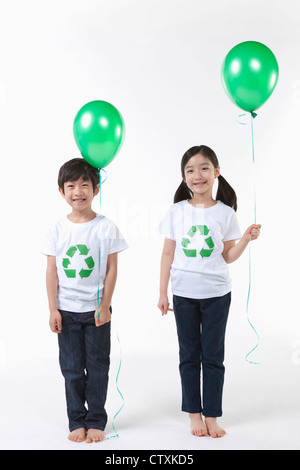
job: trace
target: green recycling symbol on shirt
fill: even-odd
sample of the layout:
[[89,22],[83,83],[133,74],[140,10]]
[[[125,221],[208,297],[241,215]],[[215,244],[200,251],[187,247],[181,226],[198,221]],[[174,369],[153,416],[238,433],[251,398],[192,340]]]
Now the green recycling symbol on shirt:
[[201,235],[206,237],[204,240],[206,244],[207,248],[203,247],[199,253],[202,258],[206,258],[210,257],[214,249],[214,244],[213,240],[211,236],[207,236],[209,233],[209,228],[205,225],[193,225],[188,231],[186,237],[182,238],[181,244],[183,251],[187,257],[197,257],[197,250],[195,249],[187,248],[190,244],[192,239],[199,230]]
[[[84,256],[88,255],[89,249],[86,245],[80,244],[76,245],[72,245],[66,252],[66,257],[62,259],[62,265],[64,269],[65,273],[68,278],[76,278],[76,269],[68,268],[72,264],[71,260],[76,252],[79,252],[79,256]],[[89,256],[84,259],[87,269],[82,268],[78,273],[81,278],[85,278],[89,277],[93,270],[95,263],[92,257],[93,256]]]

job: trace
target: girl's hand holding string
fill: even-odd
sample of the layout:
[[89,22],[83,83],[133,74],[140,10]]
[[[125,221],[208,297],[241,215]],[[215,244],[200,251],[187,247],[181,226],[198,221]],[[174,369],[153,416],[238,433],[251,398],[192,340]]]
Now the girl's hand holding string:
[[244,235],[245,240],[248,242],[254,240],[258,238],[260,234],[261,225],[253,224],[246,230],[246,231]]
[[227,241],[224,242],[224,249],[222,254],[224,259],[227,263],[231,263],[235,261],[239,258],[246,248],[248,246],[249,242],[258,238],[260,234],[261,225],[252,224],[245,232],[242,238],[236,244],[235,240]]

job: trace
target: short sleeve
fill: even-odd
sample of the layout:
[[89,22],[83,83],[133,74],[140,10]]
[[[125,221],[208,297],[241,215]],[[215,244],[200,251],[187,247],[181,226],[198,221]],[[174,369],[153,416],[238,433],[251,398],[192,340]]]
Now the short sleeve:
[[47,232],[44,238],[43,244],[40,250],[42,254],[52,256],[56,256],[56,243],[55,228],[53,225]]
[[118,228],[115,224],[115,223],[106,219],[108,223],[108,226],[105,234],[105,238],[108,242],[107,247],[107,254],[109,255],[118,252],[120,252],[128,248],[128,245],[126,241]]
[[224,236],[223,241],[237,240],[241,238],[241,233],[236,215],[236,214],[233,210],[230,218],[227,230]]
[[173,206],[171,206],[161,221],[157,228],[158,232],[165,237],[174,240],[176,239],[175,235],[173,218],[174,220],[174,211]]
[[128,245],[124,238],[120,239],[114,239],[110,240],[108,255],[111,254],[118,252],[120,252],[128,248]]

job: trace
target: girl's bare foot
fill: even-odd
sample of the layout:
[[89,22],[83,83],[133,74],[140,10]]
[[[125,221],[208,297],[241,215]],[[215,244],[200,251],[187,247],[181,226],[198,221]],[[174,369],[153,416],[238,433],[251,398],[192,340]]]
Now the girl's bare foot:
[[74,442],[82,442],[85,438],[86,432],[85,428],[79,428],[74,430],[69,434],[68,439]]
[[86,442],[86,443],[99,442],[103,440],[105,436],[103,431],[96,429],[89,429],[87,433]]
[[193,435],[201,437],[201,436],[205,436],[207,433],[207,429],[202,419],[202,417],[201,413],[189,413],[189,415],[191,423],[191,432]]
[[218,425],[217,420],[216,418],[210,417],[205,417],[205,422],[208,432],[209,435],[214,438],[221,437],[222,437],[226,434],[225,430],[224,430]]

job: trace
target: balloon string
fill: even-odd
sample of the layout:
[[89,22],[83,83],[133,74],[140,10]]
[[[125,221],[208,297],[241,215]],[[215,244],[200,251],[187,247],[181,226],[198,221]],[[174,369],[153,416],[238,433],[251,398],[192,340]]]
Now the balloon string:
[[118,331],[117,333],[117,337],[119,345],[120,351],[120,360],[118,369],[116,377],[116,387],[119,394],[122,400],[122,404],[120,408],[114,416],[113,418],[112,425],[113,429],[115,433],[114,435],[108,437],[107,439],[109,439],[119,437],[119,435],[116,430],[114,424],[116,418],[124,407],[124,398],[118,386],[118,382],[119,374],[121,369],[122,361],[122,353],[121,344],[119,338]]
[[[97,300],[97,308],[98,320],[100,320],[99,305],[100,307],[100,280],[101,260],[101,243],[99,240],[99,249],[98,264],[99,268],[98,277],[98,281]],[[106,181],[107,177],[107,174],[104,180],[102,180],[101,171],[104,171],[106,175],[106,173],[105,169],[98,169],[99,179],[99,184],[96,186],[99,186],[99,190],[100,210],[100,219],[101,221],[101,216],[102,196],[102,184]]]
[[255,364],[261,364],[258,362],[254,362],[249,360],[248,358],[257,348],[259,344],[259,336],[251,321],[250,322],[249,313],[249,306],[251,287],[251,240],[250,238],[249,249],[249,282],[247,299],[246,310],[247,318],[248,322],[255,334],[257,338],[257,344],[246,354],[245,358],[248,363]]
[[[124,398],[118,386],[118,381],[122,363],[122,352],[121,345],[118,333],[118,330],[117,332],[117,339],[119,344],[120,352],[120,359],[117,373],[116,378],[116,387],[118,392],[122,399],[122,404],[120,408],[114,416],[113,418],[112,425],[113,429],[115,433],[114,435],[107,437],[107,439],[116,438],[114,437],[119,437],[119,435],[116,430],[114,423],[116,418],[124,407]],[[100,243],[99,245],[99,265],[98,288],[97,296],[98,314],[98,319],[100,319],[99,307],[100,305],[100,284],[101,252]],[[100,215],[101,217],[102,196],[102,192],[101,188],[102,184],[106,181],[107,175],[104,180],[102,180],[101,173],[101,171],[107,172],[102,168],[101,170],[99,167],[98,171],[99,177],[99,189],[100,211]]]
[[[253,120],[256,116],[256,114],[255,113],[251,113],[251,131],[252,149],[252,155],[253,169],[255,169],[255,164],[254,147],[254,137],[253,124]],[[256,191],[255,182],[253,186],[254,200],[254,222],[256,225],[256,211],[257,213],[256,206]]]
[[[100,320],[100,314],[99,310],[100,304],[100,281],[101,261],[101,242],[99,239],[99,246],[98,263],[99,269],[98,276],[98,280],[97,299],[97,310],[98,320]],[[101,220],[101,196],[102,191],[101,187],[103,182],[102,183],[101,173],[101,169],[99,169],[99,187],[100,211],[100,222]]]
[[[261,364],[258,362],[250,361],[248,358],[257,348],[259,344],[259,336],[249,317],[249,307],[251,288],[252,269],[251,268],[251,242],[252,238],[251,236],[249,246],[249,276],[248,291],[246,307],[246,313],[248,322],[250,326],[254,332],[257,338],[257,344],[246,354],[245,358],[248,363],[255,364]],[[255,169],[255,163],[254,142],[253,119],[258,115],[253,112],[250,113],[251,119],[251,130],[252,152],[252,157],[253,169]],[[254,202],[253,206],[254,212],[254,222],[256,225],[257,210],[255,182],[253,185]],[[237,120],[238,124],[246,125],[246,123],[241,122]],[[239,117],[245,116],[247,114],[243,114],[238,116]]]

